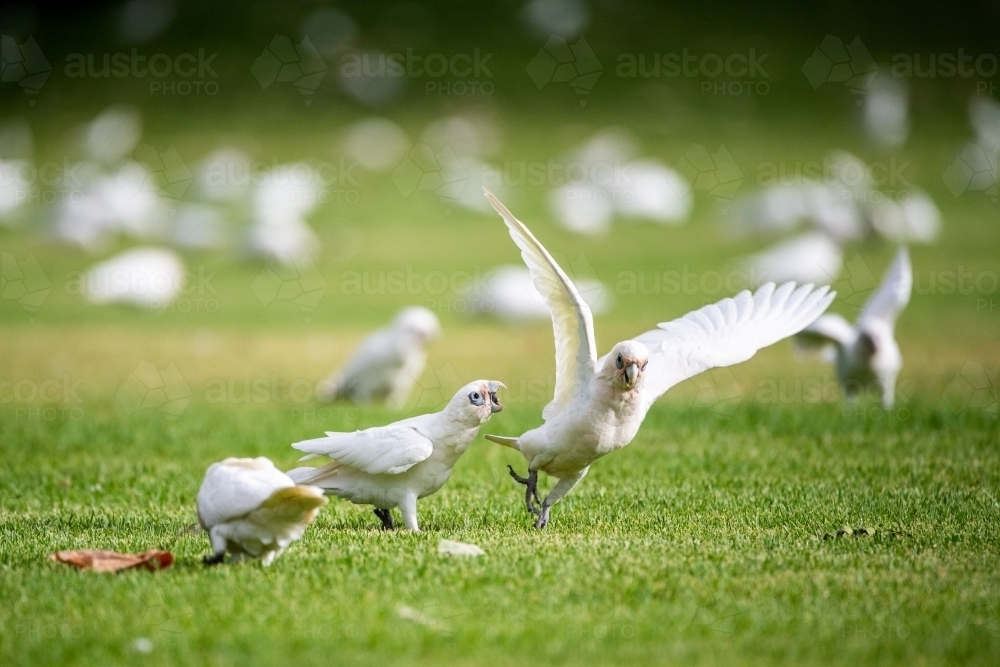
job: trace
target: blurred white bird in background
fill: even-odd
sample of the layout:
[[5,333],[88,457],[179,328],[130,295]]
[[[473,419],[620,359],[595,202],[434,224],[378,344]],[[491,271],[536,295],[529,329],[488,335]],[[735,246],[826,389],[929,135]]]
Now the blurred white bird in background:
[[879,145],[890,148],[898,148],[905,143],[909,133],[909,96],[905,80],[880,70],[866,90],[863,104],[864,124],[868,135]]
[[766,250],[743,259],[742,266],[747,275],[747,283],[756,287],[769,282],[806,282],[823,285],[831,285],[840,274],[843,264],[843,253],[841,248],[824,233],[816,231],[808,231],[777,243]]
[[81,129],[81,147],[87,159],[65,172],[60,187],[65,191],[57,210],[54,230],[57,238],[74,244],[91,253],[102,251],[121,234],[138,239],[150,239],[164,237],[170,212],[158,190],[159,184],[146,168],[131,158],[141,138],[141,117],[133,107],[117,106],[106,110]]
[[[590,465],[603,456],[631,443],[651,405],[673,385],[710,369],[747,361],[760,349],[801,331],[827,308],[835,295],[824,288],[787,283],[776,289],[770,282],[752,295],[747,291],[699,310],[614,346],[608,355],[598,360],[591,311],[567,276],[528,229],[487,191],[487,198],[502,217],[550,310],[556,347],[556,382],[553,400],[543,410],[544,425],[515,437],[487,435],[488,439],[521,452],[528,464],[528,476],[523,478],[510,469],[511,476],[526,486],[525,501],[528,511],[536,515],[535,527],[544,528],[548,523],[550,509],[586,475]],[[560,480],[543,501],[539,501],[536,478],[540,470]]]
[[436,315],[425,307],[411,306],[400,311],[388,326],[373,333],[361,341],[341,368],[316,386],[316,397],[322,401],[345,400],[361,403],[383,401],[400,410],[404,406],[412,388],[423,371],[426,361],[425,346],[440,334],[440,324]]
[[289,476],[277,469],[268,458],[257,458],[228,458],[209,467],[197,497],[197,511],[199,523],[209,534],[213,555],[204,559],[205,564],[220,564],[228,551],[236,558],[261,558],[263,565],[270,565],[293,542],[301,538],[320,510],[328,501],[320,488],[297,485]]
[[391,171],[399,165],[409,149],[411,142],[406,132],[395,123],[385,118],[371,117],[353,123],[344,132],[342,140],[344,151],[353,160],[357,162],[366,170],[378,172]]
[[976,135],[976,142],[985,149],[994,150],[1000,148],[1000,103],[987,95],[975,95],[970,100],[968,110],[969,119]]
[[118,105],[107,108],[92,120],[82,131],[82,146],[88,160],[111,167],[119,164],[130,156],[138,146],[142,133],[142,120],[139,111],[134,107],[126,105]]
[[260,176],[260,182],[253,195],[253,221],[250,232],[249,245],[252,253],[292,264],[309,258],[319,251],[319,240],[305,219],[317,206],[323,193],[318,174],[306,163],[296,163],[277,166]]
[[184,290],[187,275],[183,261],[178,255],[169,249],[152,247],[130,249],[90,268],[85,275],[85,293],[89,301],[96,304],[123,303],[145,307],[161,307],[174,301]]
[[573,232],[589,235],[600,235],[606,233],[616,215],[631,219],[646,220],[671,225],[681,224],[689,218],[693,207],[692,185],[677,171],[652,158],[635,159],[637,145],[631,134],[622,128],[612,127],[601,131],[564,157],[563,172],[564,182],[549,192],[549,203],[551,212],[560,225]]
[[901,247],[881,284],[865,306],[854,326],[840,315],[828,313],[821,316],[796,336],[796,342],[800,349],[833,349],[837,375],[847,397],[854,398],[874,386],[880,393],[884,407],[890,409],[894,403],[896,378],[902,366],[902,357],[894,335],[895,323],[910,299],[912,287],[912,269],[907,248]]
[[17,118],[6,120],[0,126],[0,225],[11,223],[19,209],[31,201],[35,190],[34,167],[32,163],[34,148],[33,135],[29,124],[23,119]]
[[[545,300],[535,287],[531,274],[524,266],[506,265],[495,268],[473,285],[467,296],[467,308],[473,315],[494,316],[509,322],[521,322],[550,318],[550,312]],[[592,279],[578,279],[573,282],[582,298],[594,314],[601,315],[609,311],[613,303],[613,294],[602,282]]]
[[347,433],[328,432],[325,437],[294,443],[292,447],[309,454],[301,460],[308,460],[320,455],[332,458],[333,462],[325,466],[296,468],[288,473],[295,482],[320,486],[325,492],[358,504],[374,505],[376,514],[386,529],[394,527],[390,510],[399,507],[407,529],[418,531],[417,500],[433,494],[446,483],[457,461],[476,437],[481,426],[503,408],[496,394],[504,385],[497,381],[477,380],[461,388],[440,412],[417,416],[388,425]]

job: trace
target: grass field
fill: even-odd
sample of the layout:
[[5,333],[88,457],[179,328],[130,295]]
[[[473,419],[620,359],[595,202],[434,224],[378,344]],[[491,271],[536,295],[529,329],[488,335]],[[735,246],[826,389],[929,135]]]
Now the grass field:
[[[53,287],[37,311],[0,299],[0,660],[5,664],[512,664],[936,664],[995,665],[1000,655],[1000,477],[996,374],[1000,305],[995,283],[1000,235],[995,205],[973,193],[954,199],[940,183],[943,151],[916,143],[907,148],[914,181],[934,193],[946,216],[941,243],[912,249],[917,289],[898,329],[905,362],[897,408],[886,413],[872,400],[842,405],[829,367],[796,360],[788,343],[777,344],[745,364],[684,383],[655,405],[633,445],[597,463],[586,480],[557,508],[546,532],[534,531],[505,464],[524,469],[516,454],[478,439],[441,492],[420,504],[423,533],[381,532],[371,511],[334,500],[302,539],[268,570],[253,563],[204,569],[208,539],[195,529],[194,498],[207,465],[226,456],[268,456],[288,468],[297,458],[288,443],[329,430],[357,429],[398,418],[380,407],[319,406],[307,389],[345,357],[354,343],[403,305],[422,302],[437,310],[445,326],[409,411],[434,410],[459,386],[476,377],[504,380],[507,409],[488,424],[488,432],[516,434],[537,424],[553,383],[551,329],[546,323],[515,328],[463,318],[460,303],[426,276],[475,274],[518,257],[498,217],[451,211],[430,196],[402,199],[387,177],[363,176],[357,206],[326,205],[313,219],[326,249],[317,267],[327,291],[314,309],[258,298],[252,287],[264,266],[218,253],[188,254],[193,286],[174,307],[150,312],[89,306],[71,287],[72,275],[93,261],[77,251],[48,244],[39,230],[0,230],[0,249],[20,260],[33,253]],[[705,196],[684,228],[620,224],[602,241],[568,237],[546,218],[543,189],[513,188],[508,203],[553,252],[616,288],[615,308],[596,323],[600,349],[728,293],[702,278],[730,274],[733,258],[752,248],[718,234],[719,209]],[[747,131],[742,125],[716,135],[740,159],[749,181],[760,161],[812,159],[837,141],[792,128]],[[123,550],[171,549],[178,561],[168,572],[94,576],[45,561],[52,550],[88,547]],[[572,144],[528,118],[510,118],[503,159],[546,159]],[[131,378],[146,362],[162,372],[173,402],[141,408]],[[696,288],[645,294],[624,287],[633,273],[652,279],[668,270],[691,272]],[[348,281],[391,271],[419,273],[414,289],[353,294]],[[675,162],[686,146],[681,138],[638,128],[647,152]],[[203,133],[162,123],[160,132],[186,155],[209,149]],[[441,538],[475,542],[488,554],[476,560],[445,560],[435,551]],[[310,127],[269,139],[291,155],[317,155]],[[894,249],[874,243],[847,250],[879,277]],[[845,283],[833,310],[852,315],[861,289]],[[875,536],[823,538],[844,526],[875,528]],[[947,275],[967,275],[973,288],[949,288]]]

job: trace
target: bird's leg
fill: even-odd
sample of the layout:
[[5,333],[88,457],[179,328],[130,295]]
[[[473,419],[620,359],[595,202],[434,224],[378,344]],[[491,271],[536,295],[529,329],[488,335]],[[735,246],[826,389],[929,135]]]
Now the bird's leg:
[[385,509],[375,508],[374,513],[380,520],[382,524],[382,528],[385,530],[392,530],[394,527],[390,509]]
[[419,532],[417,516],[417,499],[416,494],[408,494],[398,506],[401,512],[405,526],[410,530],[415,532]]
[[541,500],[537,490],[537,471],[533,471],[529,469],[527,477],[522,477],[515,472],[512,466],[508,465],[510,474],[515,481],[526,486],[525,499],[527,510],[531,513],[537,516],[541,511],[532,501],[532,499],[541,506]]
[[203,565],[208,566],[212,566],[220,564],[224,562],[225,555],[225,551],[224,551],[205,557],[202,561]]
[[534,526],[539,529],[543,529],[547,526],[551,507],[555,504],[571,491],[586,475],[589,470],[589,467],[582,470],[572,477],[561,479],[553,488],[542,503]]

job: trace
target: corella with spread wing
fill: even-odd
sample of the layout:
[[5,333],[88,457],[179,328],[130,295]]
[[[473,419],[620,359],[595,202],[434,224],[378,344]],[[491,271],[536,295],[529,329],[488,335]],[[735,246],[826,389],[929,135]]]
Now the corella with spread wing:
[[260,557],[264,565],[268,565],[285,550],[290,543],[299,539],[327,500],[320,488],[297,485],[267,458],[229,458],[210,466],[197,497],[198,522],[209,534],[214,555],[205,559],[206,564],[221,563],[227,551],[238,557]]
[[894,405],[896,379],[902,367],[902,356],[894,336],[895,323],[910,298],[912,287],[912,269],[907,248],[901,247],[879,288],[868,301],[854,326],[839,314],[824,314],[795,337],[796,343],[803,349],[833,348],[835,352],[834,360],[838,378],[847,396],[852,399],[874,387],[881,395],[883,405],[887,410]]
[[361,504],[374,505],[374,512],[387,530],[393,527],[390,509],[399,507],[407,528],[418,532],[417,500],[435,493],[446,483],[455,464],[477,435],[481,425],[504,408],[496,394],[504,385],[498,381],[477,380],[460,389],[441,412],[409,418],[389,425],[346,433],[328,432],[326,437],[294,443],[293,447],[308,454],[302,461],[322,454],[335,460],[322,468],[302,467],[288,473],[297,483],[318,485],[327,493]]
[[[674,385],[709,369],[736,364],[751,358],[760,349],[800,331],[820,315],[835,296],[825,287],[766,284],[753,294],[747,291],[703,308],[617,345],[601,359],[597,358],[591,312],[567,276],[528,229],[487,190],[486,195],[504,221],[552,315],[556,353],[556,380],[554,398],[543,410],[544,424],[517,437],[485,436],[490,440],[519,450],[528,462],[528,477],[519,477],[511,467],[511,475],[526,487],[526,508],[536,516],[536,528],[548,525],[550,509],[586,475],[590,465],[604,455],[630,444],[652,403]],[[537,494],[537,476],[539,469],[560,480],[542,502]]]

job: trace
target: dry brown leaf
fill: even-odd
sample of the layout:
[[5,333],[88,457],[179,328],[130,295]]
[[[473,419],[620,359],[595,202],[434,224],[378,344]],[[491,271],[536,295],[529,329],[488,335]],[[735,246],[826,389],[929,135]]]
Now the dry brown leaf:
[[97,572],[115,572],[120,570],[140,567],[152,571],[168,568],[173,564],[174,559],[172,554],[166,551],[154,549],[138,554],[127,554],[104,550],[71,550],[55,552],[49,556],[49,560],[64,563],[85,570],[93,570]]

